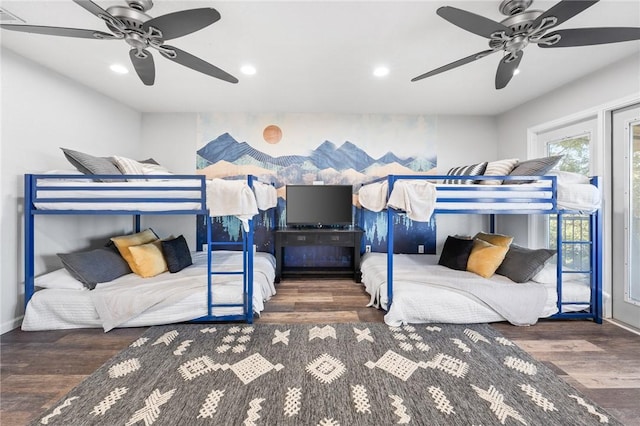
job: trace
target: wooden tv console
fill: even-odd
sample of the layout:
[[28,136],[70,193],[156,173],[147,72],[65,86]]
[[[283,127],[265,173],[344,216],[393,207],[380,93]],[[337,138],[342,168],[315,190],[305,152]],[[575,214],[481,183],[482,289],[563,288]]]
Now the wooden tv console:
[[[352,276],[355,282],[360,282],[360,253],[362,236],[364,231],[360,228],[351,226],[346,228],[296,228],[290,227],[277,229],[275,233],[276,283],[285,275],[292,276],[298,275],[333,276]],[[309,266],[283,269],[283,249],[288,246],[327,246],[352,248],[352,261],[350,268],[315,267]]]

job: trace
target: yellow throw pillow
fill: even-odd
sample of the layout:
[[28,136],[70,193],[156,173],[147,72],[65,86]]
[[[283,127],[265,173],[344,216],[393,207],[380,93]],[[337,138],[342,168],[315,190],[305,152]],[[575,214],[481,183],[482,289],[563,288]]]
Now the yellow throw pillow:
[[494,245],[483,240],[475,238],[472,250],[467,262],[467,271],[475,273],[485,278],[490,278],[501,264],[510,247]]
[[130,252],[129,247],[149,243],[158,239],[157,235],[150,228],[141,232],[129,235],[114,237],[110,239],[116,246],[120,254],[127,262],[129,266],[134,273],[139,274]]
[[495,234],[479,232],[474,237],[474,239],[479,239],[487,242],[493,245],[509,247],[513,240],[514,237],[500,234]]
[[141,245],[128,247],[136,267],[136,273],[144,278],[156,276],[168,270],[167,264],[164,258],[160,239],[153,242]]

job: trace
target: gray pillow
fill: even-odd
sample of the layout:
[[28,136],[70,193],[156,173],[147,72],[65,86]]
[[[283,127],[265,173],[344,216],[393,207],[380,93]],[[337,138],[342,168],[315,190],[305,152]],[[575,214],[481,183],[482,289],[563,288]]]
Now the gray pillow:
[[86,288],[93,289],[99,283],[111,281],[119,277],[132,272],[128,264],[119,254],[108,248],[101,248],[90,251],[73,253],[61,253],[57,254],[66,270],[76,279],[84,284]]
[[[446,175],[457,176],[478,176],[483,175],[489,162],[484,162],[476,164],[451,168]],[[448,184],[475,184],[476,181],[468,179],[469,180],[457,179],[447,179],[442,182]]]
[[[542,176],[550,171],[559,163],[563,156],[557,156],[543,157],[524,161],[517,164],[509,174],[509,176]],[[517,184],[534,182],[530,180],[526,181],[518,180],[505,180],[502,184]]]
[[[122,175],[121,172],[109,158],[97,157],[84,153],[64,148],[61,149],[68,161],[81,172],[88,175]],[[98,179],[96,180],[107,182],[115,180],[113,179]]]
[[530,249],[511,244],[507,253],[501,264],[494,273],[505,276],[517,283],[522,283],[530,281],[534,275],[538,273],[549,259],[556,254],[556,250],[546,249]]

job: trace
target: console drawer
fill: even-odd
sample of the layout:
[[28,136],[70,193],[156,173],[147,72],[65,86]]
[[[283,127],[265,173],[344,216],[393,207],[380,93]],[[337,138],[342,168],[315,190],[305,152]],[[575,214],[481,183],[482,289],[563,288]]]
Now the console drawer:
[[351,244],[353,245],[354,241],[354,237],[352,233],[317,233],[316,236],[316,243],[320,245],[338,245]]

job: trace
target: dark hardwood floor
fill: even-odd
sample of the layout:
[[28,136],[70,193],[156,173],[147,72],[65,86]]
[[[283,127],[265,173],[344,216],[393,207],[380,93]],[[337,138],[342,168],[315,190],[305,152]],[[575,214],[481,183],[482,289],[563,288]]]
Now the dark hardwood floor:
[[[640,426],[640,336],[610,323],[600,325],[587,321],[542,321],[533,327],[515,327],[505,323],[493,324],[497,329],[608,411],[626,425]],[[24,425],[53,404],[93,371],[140,336],[147,328],[117,329],[104,334],[101,329],[89,329],[37,332],[25,332],[15,330],[0,336],[0,424],[8,426]],[[268,323],[383,322],[383,312],[365,306],[369,299],[361,287],[348,280],[307,280],[285,280],[278,285],[278,295],[266,304],[266,309],[256,323]]]

